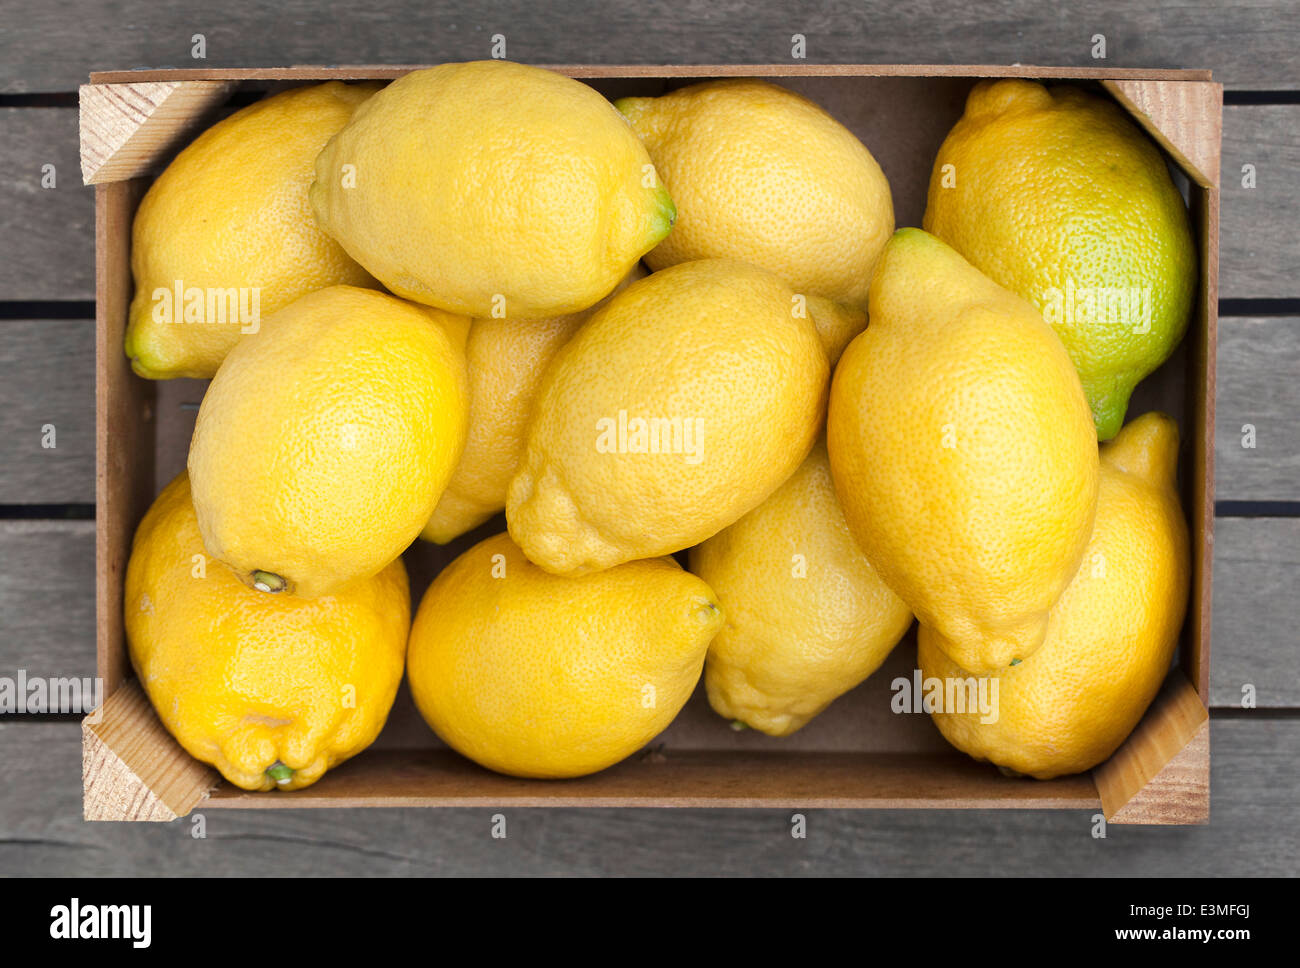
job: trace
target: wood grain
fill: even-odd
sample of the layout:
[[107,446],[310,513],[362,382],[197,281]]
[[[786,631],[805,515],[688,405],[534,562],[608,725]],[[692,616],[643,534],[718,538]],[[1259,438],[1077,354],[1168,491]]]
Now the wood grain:
[[[1225,106],[1222,151],[1222,218],[1220,260],[1220,298],[1297,298],[1300,294],[1297,270],[1300,266],[1300,236],[1294,229],[1300,222],[1300,104]],[[1255,187],[1245,187],[1243,166],[1254,166]]]
[[135,377],[122,348],[126,327],[131,278],[126,247],[121,245],[144,187],[144,179],[95,185],[97,274],[96,319],[96,509],[100,526],[96,545],[97,665],[107,695],[112,695],[127,671],[127,658],[124,631],[120,620],[125,572],[135,527],[156,496],[154,478],[155,383]]
[[555,783],[506,777],[482,769],[451,751],[381,751],[346,762],[313,786],[273,801],[222,783],[202,808],[284,809],[289,799],[305,808],[494,806],[527,807],[746,807],[913,809],[978,808],[1028,809],[1049,808],[1101,808],[1092,778],[1082,775],[1038,783],[1004,776],[951,750],[936,754],[842,753],[776,751],[764,753],[661,749],[656,745],[599,774]]
[[1202,187],[1217,186],[1219,181],[1222,107],[1222,85],[1217,83],[1193,83],[1160,81],[1104,80],[1101,85],[1134,115],[1147,133]]
[[124,180],[148,173],[158,158],[173,154],[191,140],[197,132],[215,121],[214,115],[236,87],[234,81],[211,81],[181,84],[162,82],[82,85],[79,92],[80,158],[83,181],[87,184]]
[[[0,108],[0,300],[92,300],[94,285],[94,225],[92,192],[81,183],[76,110],[64,108]],[[55,188],[41,187],[46,165],[53,165]]]
[[83,816],[86,821],[134,821],[167,822],[187,815],[219,780],[218,771],[191,757],[166,731],[138,683],[133,681],[116,690],[82,722],[82,744]]
[[[722,77],[937,77],[964,78],[1038,77],[1052,79],[1077,79],[1139,81],[1212,81],[1212,71],[1200,69],[1125,68],[1101,66],[1076,67],[986,64],[812,64],[798,61],[781,63],[706,64],[692,65],[665,62],[645,64],[539,64],[535,65],[569,76],[588,80],[673,78],[675,83]],[[239,81],[260,86],[323,80],[393,79],[433,64],[385,65],[367,64],[341,65],[305,65],[265,68],[172,68],[90,72],[91,85],[162,81]]]
[[10,874],[336,876],[494,874],[870,875],[1200,875],[1291,876],[1300,857],[1300,772],[1295,769],[1300,720],[1216,719],[1212,729],[1212,816],[1203,827],[1109,827],[1105,840],[1091,837],[1095,809],[1031,811],[885,811],[805,810],[808,837],[791,838],[791,809],[508,809],[505,840],[491,837],[495,809],[217,810],[202,807],[186,819],[161,824],[86,824],[81,821],[80,747],[77,724],[0,720],[0,869]]
[[6,405],[0,408],[0,504],[94,503],[94,321],[89,319],[69,320],[0,320],[0,386],[5,388]]
[[95,568],[95,523],[91,521],[19,521],[0,521],[0,615],[0,675],[12,676],[22,669],[32,676],[95,676],[95,607],[93,587]]
[[1106,818],[1113,823],[1155,823],[1204,824],[1209,820],[1209,715],[1194,686],[1181,675],[1172,675],[1142,720],[1120,748],[1108,760],[1092,771]]
[[[973,63],[1213,69],[1217,79],[1237,88],[1283,87],[1300,72],[1300,52],[1292,6],[1285,0],[1264,0],[1228,8],[1210,0],[1155,0],[1138,6],[1118,0],[1075,6],[1046,5],[1032,0],[1002,0],[995,4],[955,4],[930,0],[904,5],[877,0],[826,0],[814,9],[792,10],[788,5],[737,0],[577,0],[560,7],[509,0],[485,0],[471,8],[412,0],[382,0],[332,9],[327,17],[309,0],[250,1],[198,14],[182,0],[130,0],[107,7],[85,0],[50,5],[36,0],[21,0],[7,18],[0,85],[3,91],[68,91],[85,81],[88,71],[136,67],[262,67],[309,63],[418,64],[489,57],[494,34],[505,34],[509,58],[532,63],[758,63],[791,61],[791,35],[806,35],[808,61],[824,63]],[[206,60],[191,58],[193,34],[206,36]],[[1106,36],[1106,60],[1093,58],[1093,36]]]
[[1216,449],[1216,484],[1219,501],[1286,501],[1300,497],[1300,381],[1300,317],[1224,318],[1219,325]]
[[1300,705],[1300,666],[1297,662],[1297,590],[1300,586],[1300,519],[1243,518],[1219,520],[1216,536],[1215,581],[1212,640],[1213,644],[1211,703],[1218,707],[1239,707],[1243,700],[1243,687],[1253,686],[1255,704],[1262,708],[1294,708]]
[[[1214,432],[1216,422],[1217,342],[1219,291],[1218,255],[1220,218],[1220,196],[1217,188],[1190,187],[1190,211],[1196,231],[1201,269],[1194,316],[1182,350],[1189,363],[1184,375],[1184,436],[1190,441],[1190,460],[1185,467],[1185,507],[1190,520],[1192,557],[1190,602],[1184,636],[1186,644],[1179,652],[1185,670],[1205,707],[1209,705],[1209,683],[1213,548],[1215,520]],[[1177,140],[1200,142],[1200,152],[1208,156],[1216,172],[1218,167],[1217,145],[1204,143],[1204,126],[1192,126],[1201,137],[1179,136]],[[1212,96],[1216,101],[1220,95],[1216,90]]]

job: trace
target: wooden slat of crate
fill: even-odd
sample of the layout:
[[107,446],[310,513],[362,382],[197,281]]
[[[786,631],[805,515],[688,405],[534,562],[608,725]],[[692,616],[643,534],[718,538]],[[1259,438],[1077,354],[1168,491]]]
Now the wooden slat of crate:
[[[417,0],[381,0],[329,10],[328,16],[301,0],[247,3],[212,17],[198,17],[183,0],[130,0],[106,8],[89,0],[33,5],[7,23],[0,91],[68,91],[91,70],[119,68],[124,65],[246,67],[302,63],[426,63],[489,57],[494,34],[505,34],[507,57],[532,63],[741,63],[790,61],[793,33],[807,37],[807,59],[818,62],[1061,64],[1076,67],[1206,67],[1231,87],[1260,89],[1286,86],[1300,71],[1294,10],[1286,0],[1260,0],[1249,5],[1226,6],[1211,0],[1152,0],[1139,6],[1117,0],[1085,5],[1045,5],[1036,0],[910,8],[880,0],[826,0],[815,8],[794,12],[787,6],[734,2],[682,5],[660,0],[588,0],[559,7],[506,0],[486,0],[470,10],[432,7]],[[195,32],[206,37],[206,61],[190,56]],[[1106,35],[1106,60],[1093,57],[1096,34]]]
[[[79,155],[77,110],[68,108],[0,107],[0,301],[88,300],[94,299],[94,226],[93,191],[82,184]],[[41,187],[46,165],[54,165],[54,188]]]
[[1244,686],[1254,686],[1254,699],[1260,707],[1293,708],[1300,706],[1300,666],[1297,662],[1297,590],[1300,586],[1300,518],[1220,518],[1216,530],[1211,704],[1219,707],[1241,706]]
[[1109,827],[1104,841],[1091,837],[1094,810],[1022,811],[1012,824],[1004,811],[805,811],[808,838],[791,838],[791,810],[512,809],[505,812],[507,838],[491,837],[494,809],[232,810],[204,809],[170,824],[85,824],[80,821],[79,730],[75,723],[0,722],[0,869],[9,874],[253,874],[347,876],[390,874],[666,873],[707,875],[793,872],[854,875],[1290,875],[1300,848],[1300,771],[1295,770],[1295,750],[1300,748],[1300,720],[1217,718],[1212,725],[1212,820],[1207,827]]
[[33,676],[95,676],[95,593],[95,521],[11,520],[0,522],[0,634],[0,675],[15,676],[20,668]]
[[92,319],[50,320],[0,320],[0,385],[7,399],[0,409],[0,504],[93,504],[95,497],[94,371],[95,331]]
[[1252,318],[1223,318],[1219,325],[1217,415],[1215,450],[1217,495],[1220,501],[1285,501],[1300,498],[1300,348],[1300,316]]
[[[1300,221],[1300,105],[1296,104],[1225,106],[1223,122],[1221,199],[1220,296],[1225,299],[1300,298],[1300,234],[1295,230]],[[1246,165],[1254,167],[1254,188],[1244,186]]]

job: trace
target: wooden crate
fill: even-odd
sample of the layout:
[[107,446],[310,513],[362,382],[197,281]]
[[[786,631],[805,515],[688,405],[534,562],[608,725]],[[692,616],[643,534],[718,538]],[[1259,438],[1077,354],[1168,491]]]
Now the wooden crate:
[[[919,224],[930,165],[971,84],[981,76],[1072,80],[1101,87],[1133,115],[1185,176],[1201,263],[1197,312],[1182,347],[1134,396],[1131,415],[1157,406],[1179,418],[1181,492],[1192,535],[1192,591],[1177,661],[1156,701],[1123,747],[1090,773],[1044,782],[1008,777],[947,747],[926,715],[891,715],[885,684],[915,667],[914,632],[899,646],[884,667],[798,734],[782,740],[730,731],[698,693],[651,749],[597,775],[566,781],[523,780],[489,773],[444,747],[419,719],[404,689],[376,745],[301,792],[247,793],[223,781],[215,770],[190,758],[165,731],[131,674],[122,621],[123,582],[134,528],[164,483],[182,468],[200,387],[192,381],[149,382],[134,376],[121,347],[131,291],[130,230],[134,210],[152,175],[241,89],[264,90],[314,81],[398,77],[413,67],[302,67],[256,70],[158,70],[96,73],[80,91],[83,180],[96,186],[97,335],[97,662],[107,701],[83,723],[84,814],[91,820],[170,820],[202,808],[406,806],[697,806],[809,808],[1045,808],[1094,810],[1116,823],[1205,823],[1209,814],[1209,733],[1208,700],[1214,493],[1213,459],[1220,148],[1223,88],[1204,71],[975,66],[784,65],[738,66],[562,66],[555,70],[587,81],[609,96],[660,92],[700,77],[765,76],[814,97],[865,140],[890,177],[899,225]],[[443,549],[422,543],[407,553],[414,603],[437,570],[477,539],[502,528],[499,519]]]

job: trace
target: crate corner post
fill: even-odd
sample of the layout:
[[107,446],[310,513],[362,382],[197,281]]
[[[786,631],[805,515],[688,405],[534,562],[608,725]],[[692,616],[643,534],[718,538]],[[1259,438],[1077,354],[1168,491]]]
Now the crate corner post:
[[227,99],[236,86],[234,81],[198,80],[176,81],[142,81],[123,83],[81,85],[79,92],[80,158],[84,185],[126,180],[143,174],[159,159],[184,142],[201,120]]
[[214,769],[190,757],[169,735],[156,716],[138,683],[132,680],[119,687],[99,709],[82,722],[83,782],[83,819],[87,821],[172,821],[189,813],[220,781]]
[[1219,186],[1222,120],[1223,84],[1210,81],[1188,81],[1108,79],[1101,84],[1179,164],[1193,181],[1201,187],[1215,189]]
[[1111,757],[1092,771],[1107,822],[1121,824],[1196,825],[1209,823],[1210,795],[1210,727],[1209,712],[1191,682],[1179,672],[1174,673],[1138,727]]

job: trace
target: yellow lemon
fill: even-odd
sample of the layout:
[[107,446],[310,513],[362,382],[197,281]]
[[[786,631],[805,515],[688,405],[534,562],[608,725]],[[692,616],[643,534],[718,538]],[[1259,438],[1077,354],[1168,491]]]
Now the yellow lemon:
[[[455,471],[421,537],[443,544],[474,528],[504,509],[508,484],[520,465],[527,423],[540,381],[551,359],[602,302],[592,309],[564,316],[532,320],[489,318],[472,320],[466,350],[469,387],[468,433],[464,451]],[[614,292],[646,273],[637,265]]]
[[950,244],[995,281],[1031,301],[1057,331],[1080,374],[1100,439],[1107,440],[1121,428],[1132,388],[1169,356],[1185,334],[1195,297],[1197,258],[1186,206],[1158,149],[1116,104],[1073,87],[1046,88],[1029,80],[982,81],[971,91],[964,114],[939,150],[930,184],[924,228]]
[[1030,304],[987,279],[949,247],[921,230],[903,229],[890,242],[873,282],[867,329],[848,346],[836,371],[829,404],[828,446],[836,487],[852,532],[873,567],[920,620],[946,635],[954,660],[974,672],[991,672],[1032,654],[1042,642],[1049,610],[1077,569],[1092,528],[1098,479],[1096,440],[1081,384],[1058,338]]
[[333,592],[349,581],[376,574],[411,544],[429,518],[460,457],[466,433],[467,394],[462,336],[469,321],[363,288],[333,287],[308,294],[266,320],[258,336],[235,346],[212,381],[200,407],[188,461],[199,524],[208,553],[229,564],[244,582],[260,589],[312,598]]
[[785,736],[801,728],[840,695],[862,682],[878,668],[912,623],[912,612],[881,580],[853,540],[834,490],[825,444],[819,443],[801,466],[768,499],[726,529],[691,550],[690,569],[714,589],[727,620],[709,648],[705,677],[710,704],[719,714],[774,736]]
[[408,579],[401,560],[331,596],[308,601],[285,596],[270,596],[246,587],[224,564],[205,557],[186,475],[182,473],[160,494],[136,531],[126,576],[124,603],[125,627],[133,668],[165,727],[192,756],[217,768],[228,781],[247,790],[296,789],[312,784],[328,770],[369,746],[383,727],[401,680],[410,614]]
[[[1130,734],[1157,693],[1169,669],[1187,605],[1190,565],[1187,527],[1175,489],[1178,431],[1171,417],[1150,412],[1129,423],[1101,452],[1101,473],[1096,525],[1081,568],[1052,610],[1043,647],[1022,662],[999,673],[995,721],[982,722],[979,712],[945,710],[932,714],[938,728],[953,745],[978,759],[1042,779],[1088,770],[1110,756]],[[969,677],[946,654],[946,645],[938,634],[922,625],[919,635],[919,662],[923,676],[941,679]]]
[[671,234],[646,256],[655,271],[685,261],[708,258],[733,258],[752,262],[786,280],[797,292],[820,295],[859,309],[864,307],[874,266],[894,227],[892,200],[886,178],[869,150],[847,129],[819,106],[791,91],[758,79],[731,79],[694,84],[660,97],[625,98],[615,102],[645,143],[660,178],[676,203],[679,218]]
[[601,300],[670,229],[675,212],[670,197],[656,181],[648,154],[615,109],[590,86],[545,69],[496,60],[436,66],[402,76],[365,104],[320,154],[310,198],[323,227],[396,295],[474,317],[538,318],[580,311]]
[[602,770],[636,752],[665,728],[688,699],[698,681],[709,642],[724,619],[709,586],[667,558],[633,562],[580,578],[553,577],[530,563],[504,533],[479,543],[456,559],[433,582],[420,605],[410,636],[408,656],[411,691],[420,711],[433,730],[454,749],[489,769],[517,776],[551,778],[580,776]]
[[824,297],[808,296],[807,301],[807,310],[813,321],[832,368],[836,365],[846,347],[867,325],[866,311],[842,305]]
[[823,421],[829,367],[811,319],[794,313],[796,295],[777,277],[746,263],[706,259],[665,269],[629,286],[592,317],[547,367],[530,422],[524,459],[508,490],[506,515],[510,534],[533,562],[556,574],[576,574],[685,549],[716,533],[762,502],[805,459]]
[[258,101],[208,129],[183,150],[152,185],[139,206],[133,225],[132,264],[136,292],[130,307],[125,349],[136,373],[147,378],[211,378],[227,353],[242,337],[256,332],[261,319],[310,291],[336,284],[375,286],[375,280],[317,225],[307,197],[317,153],[350,118],[354,109],[380,88],[376,83],[348,85],[336,81],[287,91]]

